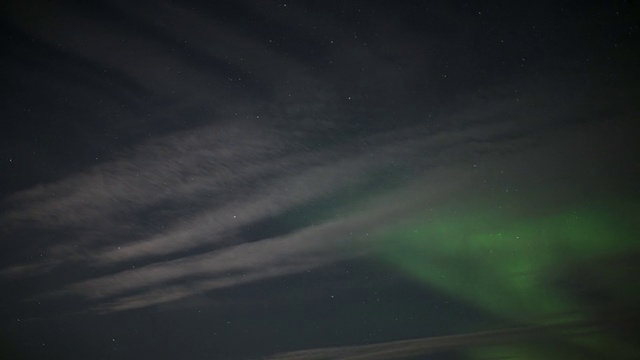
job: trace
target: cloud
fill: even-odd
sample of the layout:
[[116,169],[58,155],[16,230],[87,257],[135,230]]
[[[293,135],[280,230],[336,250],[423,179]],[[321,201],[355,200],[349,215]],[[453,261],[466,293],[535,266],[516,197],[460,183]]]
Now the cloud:
[[352,360],[362,359],[377,360],[407,358],[423,355],[463,349],[472,349],[480,347],[507,345],[512,346],[504,352],[512,351],[516,355],[519,351],[519,346],[534,344],[550,354],[556,354],[560,351],[553,351],[549,352],[549,348],[557,347],[561,349],[562,345],[548,341],[552,337],[557,336],[557,333],[578,337],[586,332],[592,334],[599,324],[593,321],[585,321],[559,325],[551,324],[544,326],[523,327],[454,335],[431,337],[364,345],[359,345],[303,350],[277,354],[267,358],[273,360],[307,360],[336,358]]
[[[324,147],[313,146],[314,131],[293,135],[276,127],[236,124],[214,124],[150,139],[113,159],[56,181],[13,194],[4,201],[0,224],[3,239],[17,248],[15,260],[1,271],[6,281],[25,281],[32,277],[51,277],[54,288],[44,288],[36,297],[82,296],[89,311],[112,312],[161,304],[210,291],[300,272],[367,254],[367,236],[396,224],[417,211],[463,197],[493,191],[496,186],[540,181],[550,184],[565,171],[578,176],[577,168],[592,175],[590,181],[606,161],[592,156],[576,157],[570,149],[588,149],[608,132],[600,127],[584,127],[576,134],[572,128],[552,132],[540,131],[531,119],[539,115],[525,97],[516,105],[498,98],[489,105],[475,105],[476,110],[448,114],[449,127],[435,129],[429,124],[360,134],[355,141],[339,141]],[[264,235],[251,229],[259,223],[268,224],[301,211],[297,224]],[[319,201],[330,215],[318,217],[304,208]],[[345,201],[337,201],[349,193],[357,193]],[[512,114],[505,121],[495,114]],[[64,276],[69,269],[75,269],[73,277]],[[605,145],[592,151],[602,152]]]
[[[36,276],[55,279],[37,295],[79,295],[92,302],[92,311],[117,311],[167,302],[207,291],[299,272],[363,254],[362,237],[400,220],[415,209],[443,201],[451,193],[467,193],[505,164],[505,158],[512,155],[539,162],[511,161],[512,169],[539,169],[547,157],[530,153],[550,132],[545,126],[564,118],[581,103],[560,104],[551,94],[568,89],[546,79],[535,86],[528,84],[497,84],[488,95],[467,88],[456,95],[455,108],[432,105],[446,95],[426,96],[443,88],[434,81],[431,90],[415,92],[415,77],[443,81],[435,60],[423,52],[405,58],[402,54],[424,48],[408,40],[401,43],[392,41],[405,35],[401,21],[394,22],[377,40],[358,37],[359,33],[336,18],[314,15],[293,5],[285,12],[260,4],[242,7],[260,24],[270,21],[269,32],[247,31],[222,15],[201,13],[174,3],[133,5],[122,3],[110,7],[104,4],[80,9],[57,8],[43,16],[53,24],[51,32],[17,15],[14,25],[64,59],[82,60],[91,74],[98,70],[118,73],[116,85],[108,88],[111,95],[127,93],[132,103],[141,104],[140,112],[125,112],[121,120],[109,114],[96,130],[113,120],[127,132],[139,134],[126,146],[109,144],[114,151],[107,160],[81,166],[6,197],[1,204],[0,235],[10,251],[1,273],[6,281],[25,281]],[[304,219],[267,235],[251,229],[277,218],[289,218],[292,212]],[[310,38],[316,39],[309,54],[291,52]],[[318,217],[306,208],[320,203],[327,215]],[[110,17],[98,17],[95,12],[109,10]],[[194,125],[178,126],[187,116]],[[77,74],[75,68],[67,67],[66,73]],[[69,158],[56,158],[59,165]]]
[[[348,242],[393,221],[460,185],[453,177],[468,183],[469,176],[457,176],[458,166],[467,166],[463,160],[485,144],[460,146],[480,137],[491,138],[504,131],[497,123],[493,128],[484,125],[462,130],[430,134],[427,129],[417,127],[364,136],[363,141],[376,146],[368,147],[348,142],[321,149],[308,148],[301,139],[293,139],[280,132],[261,127],[244,128],[211,126],[150,140],[115,160],[95,166],[55,183],[43,185],[8,197],[0,222],[2,231],[10,241],[19,241],[25,230],[52,234],[57,240],[26,248],[25,253],[36,251],[44,255],[42,261],[20,262],[3,270],[4,277],[18,279],[48,273],[67,266],[98,269],[99,275],[64,286],[57,294],[76,294],[99,301],[98,307],[103,311],[137,307],[189,296],[195,293],[301,271],[357,255],[359,250],[345,251]],[[302,207],[313,201],[331,199],[347,189],[364,189],[373,184],[376,191],[361,196],[352,203],[335,207],[336,216],[310,221],[297,230],[246,243],[237,235],[254,224]],[[400,184],[377,179],[378,174],[392,177],[402,173]],[[441,168],[439,176],[427,175],[429,168]],[[508,139],[503,145],[507,148],[519,142]]]

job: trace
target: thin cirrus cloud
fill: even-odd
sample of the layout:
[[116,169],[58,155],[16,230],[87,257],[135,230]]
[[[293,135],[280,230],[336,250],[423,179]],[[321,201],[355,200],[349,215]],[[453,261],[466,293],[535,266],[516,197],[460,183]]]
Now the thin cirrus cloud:
[[[30,229],[38,234],[58,234],[56,241],[41,242],[25,251],[43,254],[37,261],[22,261],[2,270],[5,278],[16,280],[53,273],[60,268],[73,267],[91,269],[93,275],[60,284],[60,288],[49,291],[54,295],[80,295],[92,303],[91,310],[108,312],[148,306],[179,299],[206,291],[303,271],[343,259],[362,255],[363,248],[346,246],[381,228],[474,179],[459,168],[476,152],[513,152],[527,144],[508,136],[511,127],[506,123],[484,124],[461,129],[431,133],[419,127],[366,136],[365,141],[376,146],[365,147],[347,142],[324,150],[305,147],[302,142],[262,128],[242,129],[243,137],[227,135],[241,131],[236,128],[206,127],[197,131],[178,133],[143,144],[113,161],[101,164],[52,184],[40,185],[7,198],[0,224],[8,239],[18,241],[20,232]],[[300,208],[317,200],[325,200],[335,215],[309,220],[295,227],[263,238],[259,233],[250,242],[238,235],[255,224]],[[355,198],[353,203],[329,205],[345,189],[369,189],[376,189]],[[400,177],[385,186],[384,176]],[[428,169],[438,169],[437,176],[428,174]]]
[[[13,195],[4,201],[0,229],[9,243],[35,239],[33,246],[26,246],[13,263],[1,271],[5,280],[16,281],[36,277],[54,278],[53,285],[33,295],[39,299],[79,296],[88,302],[81,311],[114,312],[168,303],[210,291],[307,271],[337,261],[367,255],[367,237],[423,209],[482,190],[477,186],[504,169],[519,173],[529,181],[544,181],[542,168],[553,168],[557,177],[563,172],[556,162],[583,170],[587,160],[591,171],[602,166],[593,156],[577,158],[566,148],[597,143],[607,132],[599,127],[573,135],[573,131],[537,132],[537,127],[530,127],[526,139],[519,135],[528,118],[520,116],[508,121],[490,121],[502,102],[498,101],[491,107],[477,108],[475,121],[469,121],[468,114],[451,115],[452,123],[466,122],[464,126],[437,131],[421,126],[365,135],[358,141],[344,141],[324,148],[312,147],[302,138],[292,138],[268,127],[228,128],[216,125],[150,140],[115,159],[53,183],[44,184]],[[297,224],[265,234],[250,228],[299,211],[307,218]],[[304,207],[320,201],[329,215],[320,216],[305,212]],[[58,272],[76,268],[75,275],[55,277]],[[535,117],[535,110],[527,111],[524,99],[519,110]],[[339,200],[351,191],[360,193],[343,202]]]
[[[466,103],[458,93],[456,109],[429,117],[430,96],[404,98],[417,71],[428,79],[441,78],[423,53],[401,56],[415,46],[394,40],[403,36],[402,26],[396,23],[383,31],[382,40],[362,40],[336,18],[317,16],[290,5],[285,13],[257,4],[244,8],[259,19],[273,19],[274,42],[233,25],[236,20],[198,13],[174,4],[132,5],[115,3],[111,13],[134,17],[135,30],[129,22],[61,9],[49,13],[53,31],[44,31],[26,20],[21,28],[43,43],[57,47],[89,63],[91,69],[121,74],[120,82],[109,90],[114,95],[123,93],[128,84],[154,95],[154,102],[131,97],[143,115],[126,112],[118,125],[133,133],[176,121],[184,110],[194,106],[205,110],[198,125],[133,139],[129,148],[98,164],[84,166],[55,180],[9,195],[1,204],[0,235],[17,250],[1,273],[8,282],[40,277],[54,280],[35,297],[74,295],[88,299],[90,311],[112,312],[170,302],[207,291],[300,272],[363,254],[367,247],[349,246],[421,207],[437,202],[454,191],[467,189],[482,176],[470,166],[478,159],[497,166],[505,155],[526,153],[545,134],[544,126],[574,111],[578,103],[560,104],[550,95],[529,98],[526,93],[551,94],[567,90],[543,78],[537,88],[528,84],[496,86],[488,96],[474,96]],[[254,229],[279,217],[295,223],[265,233]],[[310,54],[288,51],[306,43],[307,38],[316,39]],[[278,32],[293,34],[288,44],[278,44]],[[393,115],[375,102],[393,104]],[[306,209],[316,206],[326,213],[322,217]],[[301,213],[294,221],[289,219],[291,213]],[[166,23],[153,22],[166,17]]]

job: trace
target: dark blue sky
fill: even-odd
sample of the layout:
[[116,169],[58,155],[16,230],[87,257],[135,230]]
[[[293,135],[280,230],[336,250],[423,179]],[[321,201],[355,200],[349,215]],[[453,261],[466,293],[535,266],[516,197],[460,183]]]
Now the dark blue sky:
[[[382,343],[399,340],[429,338],[431,348],[411,354],[442,359],[483,359],[490,355],[466,352],[471,343],[501,340],[503,329],[536,329],[540,323],[497,313],[451,288],[389,260],[382,242],[394,240],[398,229],[433,224],[482,206],[518,214],[537,225],[538,217],[593,203],[637,202],[638,100],[639,4],[629,1],[464,2],[460,1],[48,1],[28,0],[3,3],[2,104],[0,111],[0,357],[33,359],[251,359],[293,351]],[[574,274],[588,264],[629,264],[640,250],[636,243],[587,258],[558,256],[558,263],[572,263],[551,278],[540,275],[541,282],[594,309],[584,316],[600,325],[612,307],[621,307],[634,319],[639,309],[627,306],[637,296],[602,284],[613,274],[622,282],[638,269],[625,265],[588,281]],[[556,340],[547,346],[556,355],[590,353],[577,341]],[[453,240],[423,239],[437,250],[423,259],[430,266],[443,260],[434,254]],[[456,262],[465,274],[475,262],[458,253],[443,261],[443,269]],[[627,234],[638,234],[637,217],[619,220]],[[623,343],[635,329],[623,328],[615,338]],[[440,336],[473,334],[454,341]],[[291,358],[313,358],[306,351]],[[478,238],[469,236],[469,250]]]

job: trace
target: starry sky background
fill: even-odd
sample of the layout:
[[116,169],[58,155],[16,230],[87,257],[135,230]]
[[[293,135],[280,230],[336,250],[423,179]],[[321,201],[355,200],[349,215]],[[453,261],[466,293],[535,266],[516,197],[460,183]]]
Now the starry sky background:
[[[346,358],[359,351],[371,359],[391,358],[440,359],[637,358],[638,302],[639,210],[638,116],[640,112],[640,8],[635,1],[402,1],[27,1],[2,2],[2,104],[0,115],[0,346],[3,357],[22,359],[174,359]],[[420,345],[391,343],[414,338]],[[382,343],[378,349],[356,347]]]

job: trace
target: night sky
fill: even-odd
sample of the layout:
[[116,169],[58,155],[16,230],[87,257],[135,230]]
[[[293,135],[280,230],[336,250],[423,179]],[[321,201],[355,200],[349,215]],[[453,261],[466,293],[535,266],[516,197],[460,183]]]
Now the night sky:
[[0,359],[522,359],[639,359],[640,319],[640,4],[636,1],[170,1],[11,0],[2,2],[2,105],[0,109]]

